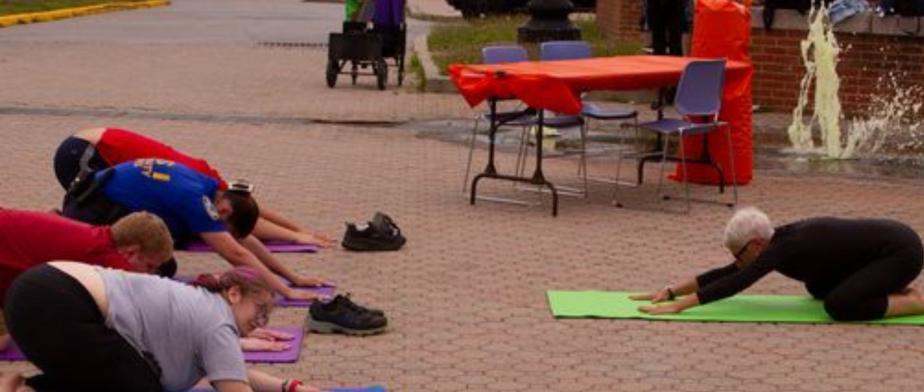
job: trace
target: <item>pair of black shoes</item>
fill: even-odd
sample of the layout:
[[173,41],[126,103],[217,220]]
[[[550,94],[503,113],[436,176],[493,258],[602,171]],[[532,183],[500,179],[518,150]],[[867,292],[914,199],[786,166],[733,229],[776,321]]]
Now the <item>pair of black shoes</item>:
[[328,302],[315,301],[309,308],[308,323],[308,328],[312,331],[320,333],[340,333],[360,336],[376,334],[383,332],[387,325],[387,319],[381,310],[364,307],[355,303],[347,296],[338,295]]
[[357,251],[390,251],[399,249],[405,244],[406,239],[402,234],[400,229],[389,216],[381,212],[377,212],[371,221],[361,227],[353,223],[347,223],[347,229],[342,241],[342,246],[346,249]]

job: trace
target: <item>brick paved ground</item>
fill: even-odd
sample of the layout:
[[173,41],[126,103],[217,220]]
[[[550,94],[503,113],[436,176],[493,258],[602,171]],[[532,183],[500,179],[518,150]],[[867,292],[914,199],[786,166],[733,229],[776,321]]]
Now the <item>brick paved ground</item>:
[[[730,212],[721,206],[696,206],[690,215],[660,211],[648,188],[626,193],[627,209],[612,208],[607,187],[595,187],[589,200],[563,199],[560,218],[550,218],[547,209],[482,203],[471,208],[459,193],[465,149],[460,145],[417,136],[413,129],[316,124],[298,119],[321,117],[395,121],[459,117],[468,113],[458,97],[321,87],[320,73],[298,71],[305,66],[320,67],[306,51],[265,49],[242,45],[114,45],[50,42],[2,42],[0,46],[0,135],[5,142],[0,147],[0,203],[7,207],[46,209],[56,205],[62,195],[52,175],[51,158],[57,143],[73,130],[88,126],[115,125],[148,133],[191,153],[207,157],[228,176],[256,179],[258,199],[327,232],[340,234],[344,221],[361,220],[382,209],[395,217],[410,240],[403,251],[385,254],[357,254],[335,249],[312,255],[282,255],[282,260],[300,271],[317,273],[335,280],[359,301],[385,309],[392,323],[388,333],[371,338],[308,335],[298,364],[264,367],[280,375],[302,377],[322,386],[382,382],[394,391],[813,391],[913,391],[921,382],[923,328],[897,326],[736,324],[598,320],[556,320],[551,317],[543,294],[549,289],[641,290],[655,288],[729,259],[720,244],[720,231]],[[858,180],[821,176],[801,177],[758,170],[754,184],[742,190],[742,201],[763,207],[778,223],[819,214],[894,217],[924,232],[924,212],[920,200],[922,182],[909,180]],[[180,254],[182,273],[218,270],[225,265],[212,255]],[[751,288],[750,293],[802,293],[799,286],[774,274]],[[552,176],[564,183],[574,178],[575,161],[561,158],[547,163]],[[305,310],[281,309],[274,315],[273,324],[301,323]],[[524,197],[506,184],[493,184],[484,191]],[[34,371],[27,363],[0,364],[0,371]],[[611,161],[593,160],[591,172],[611,173]],[[502,152],[503,167],[511,167],[513,156]],[[113,116],[112,108],[128,113]]]

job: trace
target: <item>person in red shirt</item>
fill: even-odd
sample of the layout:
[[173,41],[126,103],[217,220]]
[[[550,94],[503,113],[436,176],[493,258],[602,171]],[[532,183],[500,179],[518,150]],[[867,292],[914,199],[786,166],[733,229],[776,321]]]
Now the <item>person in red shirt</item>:
[[[127,215],[110,226],[94,226],[49,213],[0,208],[0,308],[5,300],[7,290],[15,278],[31,267],[51,261],[62,260],[75,261],[123,270],[147,273],[153,273],[173,255],[173,241],[166,225],[159,217],[147,212],[138,212]],[[0,316],[0,350],[4,350],[9,343],[9,336]]]
[[[82,171],[95,171],[142,158],[158,158],[177,162],[215,179],[219,182],[219,189],[225,190],[229,186],[216,169],[209,165],[207,161],[187,155],[161,142],[137,133],[122,129],[112,128],[94,128],[80,131],[64,140],[55,154],[54,163],[55,174],[62,187],[66,190]],[[262,240],[277,240],[331,247],[335,241],[322,234],[308,230],[277,213],[261,205],[259,218],[252,234]]]

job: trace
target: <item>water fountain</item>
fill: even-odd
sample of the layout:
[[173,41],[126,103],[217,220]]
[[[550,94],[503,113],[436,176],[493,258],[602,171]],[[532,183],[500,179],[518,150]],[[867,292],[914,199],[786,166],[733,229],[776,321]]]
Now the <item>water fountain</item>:
[[[924,128],[918,119],[922,113],[921,88],[916,86],[907,87],[900,83],[901,75],[890,73],[880,77],[881,93],[872,95],[866,115],[845,120],[839,98],[840,80],[837,73],[837,65],[842,51],[833,32],[826,5],[822,1],[817,8],[813,7],[808,14],[809,30],[806,38],[801,43],[801,52],[806,71],[801,83],[801,88],[797,106],[793,110],[792,121],[787,130],[792,147],[797,153],[818,156],[831,159],[850,159],[882,153],[919,152],[924,146]],[[807,123],[803,120],[810,89],[814,85],[814,109]],[[816,146],[812,130],[818,127],[821,144]]]

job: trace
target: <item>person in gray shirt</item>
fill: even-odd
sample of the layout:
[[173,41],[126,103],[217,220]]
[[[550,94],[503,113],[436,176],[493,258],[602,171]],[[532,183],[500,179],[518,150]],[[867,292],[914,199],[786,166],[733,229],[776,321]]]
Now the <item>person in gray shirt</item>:
[[74,262],[53,262],[30,269],[19,277],[9,289],[4,309],[13,338],[27,358],[42,370],[41,374],[22,381],[21,390],[48,391],[187,391],[205,377],[218,392],[244,391],[273,392],[279,391],[320,392],[298,380],[285,380],[245,367],[239,338],[267,324],[273,301],[273,291],[257,271],[248,267],[237,267],[219,276],[202,274],[191,286],[160,277],[113,270]]

